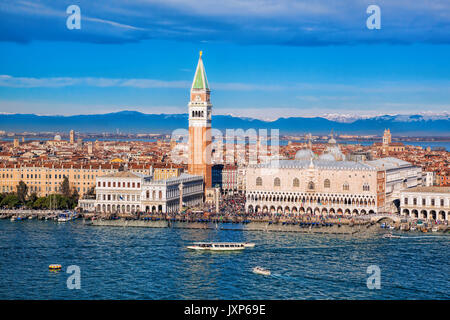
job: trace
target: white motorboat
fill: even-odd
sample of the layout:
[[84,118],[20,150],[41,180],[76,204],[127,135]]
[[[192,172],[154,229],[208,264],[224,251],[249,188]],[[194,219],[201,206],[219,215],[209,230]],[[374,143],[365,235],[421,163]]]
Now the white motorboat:
[[400,238],[400,236],[396,235],[391,234],[393,233],[386,233],[388,234],[384,234],[383,237],[384,238]]
[[252,248],[255,247],[255,243],[253,243],[245,242],[244,245],[244,247],[248,248]]
[[236,251],[243,250],[247,247],[245,247],[244,243],[224,242],[196,242],[192,245],[186,247],[192,250],[207,251],[205,250],[212,251]]
[[262,267],[256,266],[258,267],[254,267],[252,271],[257,274],[266,275],[266,276],[271,275],[271,271]]

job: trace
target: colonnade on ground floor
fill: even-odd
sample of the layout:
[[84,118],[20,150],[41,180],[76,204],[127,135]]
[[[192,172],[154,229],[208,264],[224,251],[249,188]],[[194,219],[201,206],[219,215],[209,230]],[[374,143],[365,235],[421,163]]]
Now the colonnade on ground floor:
[[449,220],[450,210],[428,209],[419,209],[421,208],[414,209],[402,208],[401,211],[401,215],[409,218],[418,219],[430,220],[441,221],[447,221]]
[[288,214],[299,215],[307,214],[312,215],[344,215],[353,216],[369,214],[375,214],[377,211],[375,207],[362,208],[343,206],[336,207],[324,206],[292,206],[284,205],[256,204],[247,204],[246,209],[247,213],[277,214],[281,214],[290,215]]

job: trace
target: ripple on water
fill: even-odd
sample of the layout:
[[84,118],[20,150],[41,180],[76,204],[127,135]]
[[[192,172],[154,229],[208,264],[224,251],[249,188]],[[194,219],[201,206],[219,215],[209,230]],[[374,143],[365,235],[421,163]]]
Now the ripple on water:
[[[17,223],[0,220],[0,299],[449,299],[449,266],[450,238],[445,236],[435,237],[406,237],[394,241],[378,238],[350,236],[216,230],[88,227],[79,222],[60,224],[33,220]],[[194,241],[250,241],[258,244],[255,248],[233,253],[202,253],[187,251],[185,246]],[[68,290],[65,285],[68,275],[65,271],[67,266],[73,264],[81,267],[81,290]],[[381,268],[381,290],[369,290],[366,285],[367,267],[374,264]],[[272,276],[262,276],[250,272],[255,265],[264,266],[272,271]],[[50,263],[61,263],[64,269],[56,273],[47,271]]]

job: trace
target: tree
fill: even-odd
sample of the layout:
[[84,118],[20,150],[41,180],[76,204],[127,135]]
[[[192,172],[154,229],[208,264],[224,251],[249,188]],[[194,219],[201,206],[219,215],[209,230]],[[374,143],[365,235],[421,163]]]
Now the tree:
[[84,198],[87,199],[95,199],[96,194],[95,190],[95,186],[91,186],[93,187],[90,187],[86,193],[84,194]]
[[44,209],[49,207],[49,198],[47,197],[39,197],[33,204],[33,208],[36,209]]
[[27,204],[26,202],[27,207],[32,208],[33,208],[34,203],[38,198],[36,193],[34,191],[28,198]]
[[72,203],[71,207],[74,208],[77,206],[79,198],[79,194],[77,188],[74,188],[71,198],[71,205]]
[[63,195],[68,198],[70,197],[70,187],[69,180],[67,176],[64,176],[64,179],[61,184],[61,190]]
[[15,207],[19,206],[20,202],[18,196],[15,194],[7,194],[3,199],[0,204],[1,207],[15,208]]
[[18,199],[21,204],[25,204],[26,198],[28,191],[28,186],[21,180],[17,186],[17,195]]

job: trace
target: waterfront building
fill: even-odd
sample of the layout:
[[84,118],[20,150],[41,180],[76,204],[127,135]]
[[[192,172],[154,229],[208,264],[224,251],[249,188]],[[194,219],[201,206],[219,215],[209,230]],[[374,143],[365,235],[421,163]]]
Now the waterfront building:
[[402,191],[400,194],[401,202],[401,215],[412,218],[421,219],[426,219],[438,221],[448,221],[450,214],[450,187],[438,187],[434,186],[430,187],[423,187],[421,186]]
[[210,91],[202,58],[202,53],[200,50],[200,54],[197,67],[191,89],[189,107],[189,149],[188,172],[193,175],[200,175],[204,177],[205,187],[208,188],[212,186],[211,171],[211,119],[212,105],[210,99]]
[[79,207],[85,210],[89,208],[102,213],[138,213],[136,212],[169,213],[178,212],[180,208],[180,204],[187,206],[193,206],[200,205],[203,200],[203,177],[183,173],[176,177],[155,180],[153,176],[135,172],[125,171],[121,171],[97,177],[95,190],[96,192],[96,199],[92,207],[92,200],[79,200]]
[[246,170],[246,212],[255,212],[287,214],[311,214],[320,215],[331,214],[360,215],[376,213],[385,211],[385,170],[380,170],[366,163],[338,160],[341,156],[339,151],[335,149],[334,141],[331,141],[331,146],[328,153],[324,153],[320,159],[309,149],[303,149],[297,152],[295,160],[280,160],[273,162],[248,166]]
[[386,184],[385,188],[386,192],[386,209],[390,212],[398,212],[400,204],[400,192],[406,189],[416,187],[422,185],[422,169],[406,161],[391,157],[387,157],[379,159],[365,162],[368,164],[378,169],[386,172]]
[[81,165],[70,163],[72,164],[54,164],[32,165],[23,164],[15,165],[7,164],[0,165],[0,192],[15,192],[18,184],[22,180],[28,187],[28,194],[35,193],[40,197],[60,192],[61,184],[65,177],[68,177],[71,189],[76,189],[80,196],[83,196],[88,190],[94,186],[96,177],[118,171],[118,166],[110,165]]

